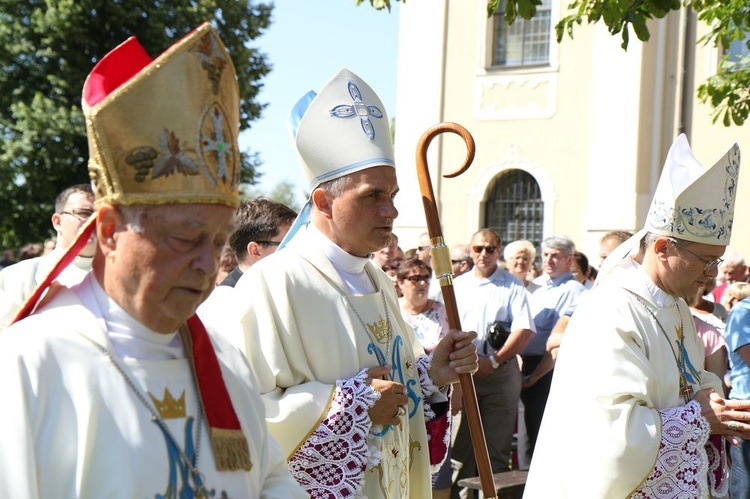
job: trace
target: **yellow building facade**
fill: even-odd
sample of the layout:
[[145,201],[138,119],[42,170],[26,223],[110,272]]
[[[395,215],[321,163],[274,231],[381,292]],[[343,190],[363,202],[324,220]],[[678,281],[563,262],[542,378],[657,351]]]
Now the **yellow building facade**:
[[415,168],[415,147],[424,130],[441,121],[457,122],[471,131],[476,143],[476,156],[470,169],[454,180],[439,177],[458,168],[466,149],[458,135],[447,134],[433,141],[428,158],[447,244],[468,243],[473,232],[487,226],[500,230],[505,243],[515,239],[529,239],[538,244],[543,238],[557,233],[569,235],[597,267],[600,237],[609,230],[640,230],[670,145],[682,130],[686,133],[697,159],[709,167],[736,141],[746,158],[741,169],[732,243],[728,249],[750,258],[750,172],[750,128],[712,124],[712,110],[697,101],[695,87],[715,72],[720,56],[719,49],[694,43],[706,30],[682,10],[650,24],[651,40],[641,44],[632,33],[627,53],[620,48],[621,37],[610,35],[603,26],[578,26],[572,39],[555,42],[554,28],[568,2],[545,0],[538,20],[498,28],[497,20],[486,16],[486,1],[410,0],[400,6],[398,80],[396,100],[395,146],[401,191],[396,202],[400,213],[395,229],[403,249],[417,246],[418,237],[426,228]]

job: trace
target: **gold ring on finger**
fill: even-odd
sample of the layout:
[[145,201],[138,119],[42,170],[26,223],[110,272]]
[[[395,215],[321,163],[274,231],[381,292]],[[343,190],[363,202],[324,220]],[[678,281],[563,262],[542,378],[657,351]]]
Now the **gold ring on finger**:
[[406,415],[406,409],[403,407],[405,406],[399,406],[398,409],[397,413],[397,417],[400,418]]

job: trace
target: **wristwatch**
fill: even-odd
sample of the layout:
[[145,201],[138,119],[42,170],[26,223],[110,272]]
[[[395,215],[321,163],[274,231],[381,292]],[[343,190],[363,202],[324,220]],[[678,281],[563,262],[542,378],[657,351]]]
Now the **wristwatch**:
[[497,369],[500,365],[498,361],[496,360],[495,355],[494,353],[489,356],[489,358],[493,369]]

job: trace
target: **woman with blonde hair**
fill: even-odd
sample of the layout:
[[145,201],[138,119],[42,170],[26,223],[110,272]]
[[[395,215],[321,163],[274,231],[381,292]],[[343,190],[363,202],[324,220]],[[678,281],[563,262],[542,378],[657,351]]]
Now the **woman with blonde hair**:
[[505,261],[508,272],[517,277],[521,280],[528,291],[532,292],[540,286],[532,282],[535,276],[532,275],[534,261],[536,257],[536,250],[533,244],[527,240],[517,240],[506,245],[503,252],[503,257]]
[[750,296],[750,283],[744,282],[733,282],[727,286],[722,297],[722,304],[727,311],[731,311],[732,307],[738,302],[741,301]]

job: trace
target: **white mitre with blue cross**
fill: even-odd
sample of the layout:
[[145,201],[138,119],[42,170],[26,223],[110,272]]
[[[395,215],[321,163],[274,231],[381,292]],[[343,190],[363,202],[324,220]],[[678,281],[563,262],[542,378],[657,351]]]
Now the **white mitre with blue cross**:
[[706,168],[694,157],[685,135],[681,134],[673,144],[670,149],[646,219],[645,229],[656,234],[670,236],[691,242],[725,246],[729,244],[732,230],[740,160],[740,147],[736,144],[710,168]]
[[324,182],[375,166],[395,166],[394,155],[388,117],[381,100],[367,83],[347,69],[342,69],[316,94],[310,91],[297,102],[290,115],[290,131],[310,191]]
[[[395,167],[394,154],[388,117],[381,100],[369,85],[345,67],[334,75],[317,94],[311,91],[304,95],[292,109],[289,119],[289,129],[310,193],[321,184],[371,167],[384,166]],[[280,246],[285,246],[302,226],[309,221],[310,203],[309,199]]]

